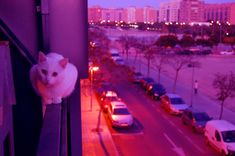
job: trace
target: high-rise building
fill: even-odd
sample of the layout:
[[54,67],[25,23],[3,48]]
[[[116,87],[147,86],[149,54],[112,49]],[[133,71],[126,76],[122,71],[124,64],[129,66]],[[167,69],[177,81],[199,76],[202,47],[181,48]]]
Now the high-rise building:
[[148,6],[146,7],[144,7],[143,10],[143,21],[146,22],[157,22],[157,10],[155,8]]
[[136,22],[136,7],[128,7],[127,9],[126,7],[126,11],[127,17],[126,22],[132,23]]
[[216,21],[225,22],[223,23],[228,22],[232,24],[235,24],[235,3],[224,3],[222,4],[205,4],[204,9],[204,20],[207,21]]
[[102,8],[98,6],[96,6],[88,8],[88,22],[97,22],[101,21],[101,16]]
[[203,21],[202,14],[203,1],[201,0],[171,0],[173,1],[162,3],[160,4],[159,19],[162,22],[183,22],[188,23],[195,22],[199,22]]
[[202,0],[181,0],[180,5],[180,9],[179,22],[191,23],[192,22],[202,22],[203,20],[203,9],[204,1]]
[[161,3],[160,5],[159,16],[159,21],[162,22],[178,22],[179,20],[179,16],[180,12],[179,14],[180,6],[180,1],[172,1],[170,2]]

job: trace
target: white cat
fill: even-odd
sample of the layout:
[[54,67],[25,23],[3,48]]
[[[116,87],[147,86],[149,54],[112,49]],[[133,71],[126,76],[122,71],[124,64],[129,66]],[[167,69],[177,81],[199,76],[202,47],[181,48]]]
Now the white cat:
[[40,96],[42,96],[44,104],[59,103],[62,101],[62,98],[69,96],[72,92],[75,86],[78,74],[76,67],[72,64],[68,62],[68,59],[63,57],[62,55],[55,53],[50,53],[46,55],[41,52],[39,52],[39,56],[38,63],[31,68],[30,73],[30,77],[32,84],[34,88]]

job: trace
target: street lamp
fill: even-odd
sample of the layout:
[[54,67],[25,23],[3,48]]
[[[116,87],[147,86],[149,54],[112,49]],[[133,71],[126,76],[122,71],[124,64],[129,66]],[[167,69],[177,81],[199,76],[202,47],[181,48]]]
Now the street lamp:
[[194,84],[194,78],[195,68],[194,70],[195,67],[199,68],[200,67],[200,63],[196,61],[194,61],[190,62],[191,63],[187,66],[193,69],[192,70],[191,83],[192,83],[191,86],[192,84],[191,88],[192,86],[191,90],[190,105],[192,108],[193,104],[193,98]]
[[92,96],[93,96],[92,92],[93,86],[93,82],[94,72],[99,70],[99,67],[97,66],[92,66],[89,68],[90,72],[90,83],[91,81],[90,86],[90,97],[91,95],[90,100],[90,109],[92,112]]

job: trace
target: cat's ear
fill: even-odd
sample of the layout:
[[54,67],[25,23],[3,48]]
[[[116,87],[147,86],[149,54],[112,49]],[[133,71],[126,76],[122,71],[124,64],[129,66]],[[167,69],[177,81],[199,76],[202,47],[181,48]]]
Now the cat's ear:
[[40,50],[39,55],[38,62],[40,63],[46,61],[46,55],[42,52]]
[[68,58],[65,58],[61,60],[60,59],[59,63],[61,66],[61,67],[65,68],[68,63],[69,59],[68,61]]

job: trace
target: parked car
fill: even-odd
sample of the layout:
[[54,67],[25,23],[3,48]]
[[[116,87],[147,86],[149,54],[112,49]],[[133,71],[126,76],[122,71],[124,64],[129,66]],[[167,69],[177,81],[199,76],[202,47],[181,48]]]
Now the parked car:
[[234,53],[234,51],[232,50],[230,51],[221,51],[220,54],[223,55],[233,55]]
[[205,139],[206,143],[218,151],[221,155],[234,156],[235,154],[235,125],[227,121],[223,120],[211,120],[206,123],[205,131],[204,136],[205,134]]
[[143,77],[143,75],[139,72],[133,72],[131,75],[131,79],[130,77],[131,81],[131,82],[136,83],[140,83],[140,82]]
[[103,92],[101,96],[101,101],[104,101],[105,98],[110,97],[118,97],[117,93],[115,91],[111,90],[107,90]]
[[151,96],[153,99],[157,99],[160,100],[160,97],[165,94],[166,94],[166,91],[162,84],[158,83],[151,83],[153,84],[148,84],[147,87],[147,91],[146,89],[147,94]]
[[154,83],[154,80],[152,78],[148,77],[145,77],[140,80],[140,84],[145,90],[147,86],[147,84],[152,83]]
[[96,92],[99,98],[101,99],[102,97],[102,95],[103,97],[105,93],[110,90],[113,90],[111,83],[110,83],[106,81],[103,81],[99,83],[95,86],[96,88]]
[[129,111],[125,103],[121,101],[112,101],[109,106],[108,111],[108,116],[111,121],[112,126],[115,127],[131,127],[133,124],[133,117]]
[[103,110],[103,111],[107,113],[108,109],[109,105],[110,107],[111,102],[116,101],[121,101],[121,97],[120,99],[117,95],[113,94],[111,95],[105,96],[102,101],[102,105],[101,106]]
[[114,64],[120,65],[124,65],[125,64],[124,60],[120,57],[121,58],[117,58],[114,62],[116,63]]
[[115,54],[111,54],[111,59],[114,61],[118,60],[116,59],[121,59],[121,56],[117,53],[113,53]]
[[166,94],[162,96],[161,97],[161,107],[163,108],[171,114],[176,115],[181,115],[185,109],[189,108],[189,105],[185,104],[185,103],[181,97],[179,95],[175,94]]
[[188,126],[192,127],[193,132],[205,133],[204,132],[206,123],[212,119],[213,118],[209,117],[207,113],[205,112],[198,111],[194,109],[190,108],[185,110],[184,111],[181,118],[182,119],[182,123],[185,125],[190,125]]

